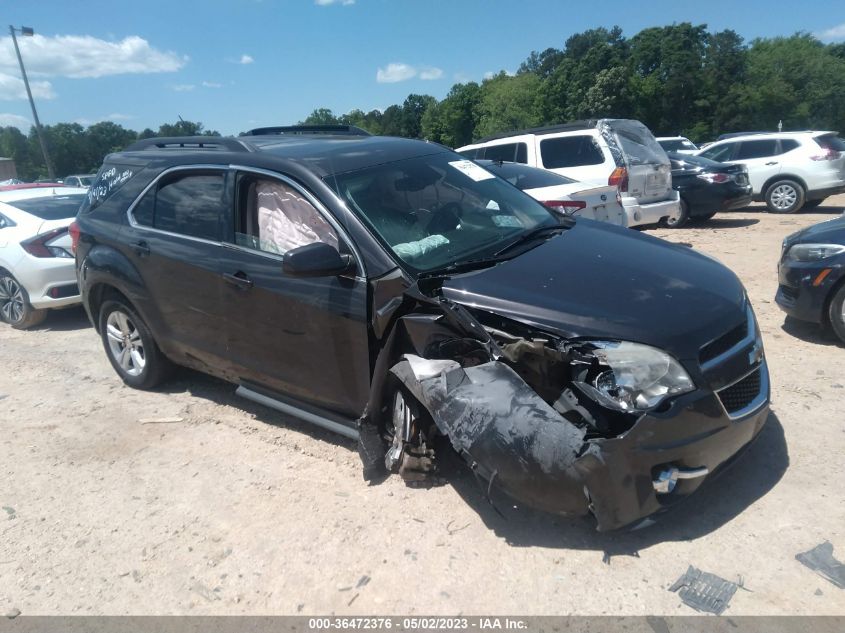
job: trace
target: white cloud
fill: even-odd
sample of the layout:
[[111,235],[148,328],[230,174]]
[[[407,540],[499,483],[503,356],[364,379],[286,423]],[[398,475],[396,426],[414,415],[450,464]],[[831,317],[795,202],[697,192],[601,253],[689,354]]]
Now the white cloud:
[[443,72],[440,68],[432,67],[426,67],[421,69],[420,70],[419,77],[423,80],[436,80],[442,78]]
[[110,121],[114,122],[130,120],[136,118],[134,115],[131,115],[119,113],[113,113],[108,115],[99,117],[92,118],[82,117],[75,120],[74,122],[87,127],[100,122]]
[[203,81],[201,86],[208,88],[221,88],[222,84],[217,82]]
[[315,4],[319,6],[323,6],[338,5],[347,6],[355,4],[355,0],[315,0]]
[[377,69],[376,79],[378,83],[393,83],[405,81],[418,76],[423,80],[433,80],[438,79],[443,76],[443,72],[440,68],[423,66],[419,68],[403,63],[389,63],[386,67]]
[[[112,75],[169,72],[174,72],[182,68],[189,58],[153,48],[145,39],[137,36],[130,36],[118,41],[108,41],[89,36],[45,36],[36,34],[32,37],[21,37],[18,41],[29,76],[43,77],[95,78]],[[10,37],[0,38],[0,72],[17,72],[18,64]]]
[[488,80],[493,78],[493,77],[497,74],[491,71],[487,71],[489,72],[485,72],[483,76],[483,79]]
[[243,54],[240,58],[238,62],[239,64],[246,65],[251,64],[254,62],[254,58],[251,56],[247,54]]
[[[0,72],[0,100],[8,101],[17,100],[27,100],[27,95],[23,81],[17,76]],[[52,99],[56,96],[49,81],[34,81],[30,80],[30,87],[34,99]]]
[[178,84],[173,86],[173,90],[177,92],[186,92],[194,90],[196,86],[193,84]]
[[818,39],[827,42],[831,42],[845,40],[845,22],[815,34]]
[[19,115],[8,113],[0,113],[0,127],[16,127],[24,131],[28,130],[31,125],[30,120],[25,117]]

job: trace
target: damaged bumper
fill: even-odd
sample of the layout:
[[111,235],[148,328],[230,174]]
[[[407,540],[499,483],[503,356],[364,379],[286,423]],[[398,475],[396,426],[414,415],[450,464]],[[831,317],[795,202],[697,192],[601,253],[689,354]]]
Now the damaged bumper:
[[[769,389],[767,368],[764,360],[743,380],[718,392],[699,390],[673,399],[665,409],[644,413],[628,431],[614,438],[588,438],[587,430],[573,425],[548,404],[507,365],[495,360],[469,368],[449,360],[428,360],[410,354],[390,370],[428,410],[440,431],[449,437],[455,449],[465,456],[476,473],[517,501],[540,510],[563,515],[594,514],[600,531],[622,527],[662,510],[693,492],[711,475],[758,435],[768,416]],[[744,406],[737,407],[737,397],[756,389]]]

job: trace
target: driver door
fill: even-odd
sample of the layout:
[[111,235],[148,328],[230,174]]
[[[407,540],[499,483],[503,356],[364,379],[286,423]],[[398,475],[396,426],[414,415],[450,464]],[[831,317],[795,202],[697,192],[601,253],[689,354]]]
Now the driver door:
[[342,252],[352,254],[345,236],[328,212],[314,196],[289,179],[243,171],[237,174],[234,226],[224,246],[221,264],[225,278],[224,301],[226,307],[228,352],[241,381],[255,384],[290,398],[352,417],[360,416],[369,394],[369,356],[367,310],[367,287],[359,261],[355,272],[338,276],[297,278],[282,271],[283,254],[294,248],[319,241],[335,246]]

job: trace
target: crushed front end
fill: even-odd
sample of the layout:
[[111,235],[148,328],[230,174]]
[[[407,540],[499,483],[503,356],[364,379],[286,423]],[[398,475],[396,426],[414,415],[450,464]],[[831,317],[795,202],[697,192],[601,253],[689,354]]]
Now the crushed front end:
[[[399,383],[422,405],[439,433],[447,436],[475,473],[487,483],[487,492],[497,488],[524,505],[562,515],[594,514],[600,531],[623,527],[662,510],[691,493],[756,437],[768,417],[769,379],[757,325],[749,303],[744,321],[701,347],[698,359],[680,362],[653,348],[635,343],[566,337],[487,312],[468,309],[431,289],[425,292],[414,286],[404,297],[414,308],[397,317],[379,360],[393,381]],[[410,455],[431,454],[408,426],[403,437],[395,435],[388,465],[396,467],[403,449]],[[377,423],[389,406],[372,406],[362,419],[362,428]],[[371,405],[385,398],[375,393]]]

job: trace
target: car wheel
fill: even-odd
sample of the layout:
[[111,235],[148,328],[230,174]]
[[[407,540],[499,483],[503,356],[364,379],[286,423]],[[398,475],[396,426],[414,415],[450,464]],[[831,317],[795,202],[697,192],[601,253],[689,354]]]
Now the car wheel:
[[841,341],[845,344],[845,285],[841,285],[832,298],[829,307],[828,315],[830,323],[834,332]]
[[677,216],[673,218],[671,217],[666,218],[663,223],[667,228],[680,228],[686,225],[689,220],[689,209],[688,205],[682,197],[679,201],[679,212]]
[[42,323],[46,317],[48,310],[32,308],[26,291],[13,276],[4,272],[0,275],[0,319],[9,324],[14,328],[23,330]]
[[775,181],[766,191],[765,199],[769,212],[773,213],[784,214],[794,213],[801,209],[804,204],[805,193],[803,187],[795,181],[789,180]]
[[104,303],[101,309],[99,322],[102,341],[107,355],[114,369],[127,385],[140,389],[152,389],[168,377],[172,369],[172,364],[161,352],[147,326],[137,313],[122,300],[112,300]]
[[810,209],[819,207],[823,203],[825,199],[823,198],[821,199],[809,200],[804,203],[803,208],[806,209]]
[[419,481],[427,478],[429,474],[435,472],[436,468],[432,446],[436,427],[425,409],[400,381],[393,377],[387,383],[389,398],[385,401],[383,437],[388,448],[385,457],[385,467],[388,472],[398,472],[405,481]]
[[717,212],[708,212],[710,213],[702,214],[698,215],[693,218],[695,222],[705,222],[711,220],[715,216]]

